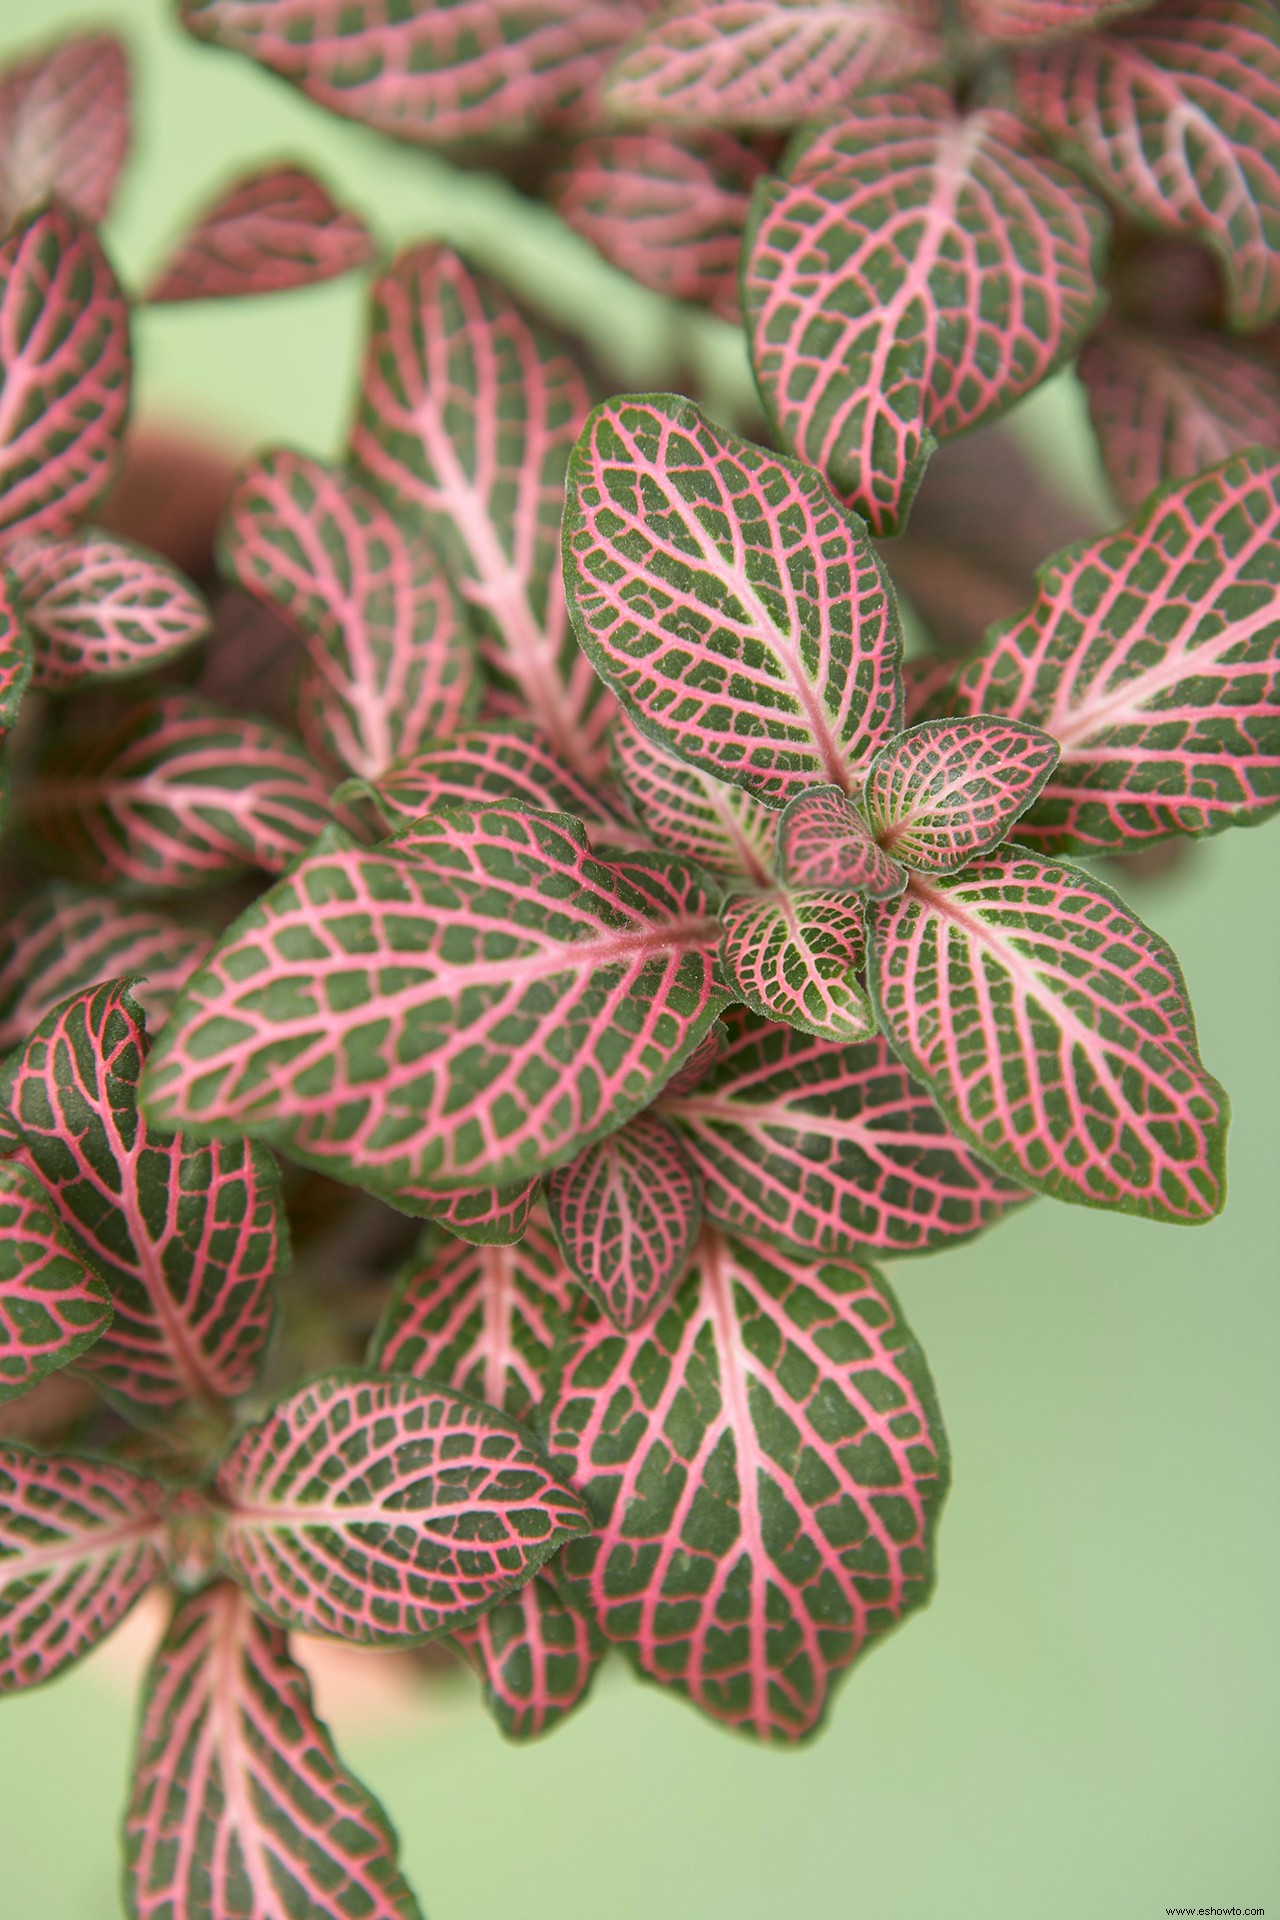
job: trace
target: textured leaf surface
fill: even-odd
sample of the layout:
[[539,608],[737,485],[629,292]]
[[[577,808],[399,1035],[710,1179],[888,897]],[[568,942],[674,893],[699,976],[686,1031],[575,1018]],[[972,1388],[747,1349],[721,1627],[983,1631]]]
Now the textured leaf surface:
[[1158,334],[1109,326],[1092,337],[1081,352],[1078,369],[1087,391],[1091,417],[1112,492],[1123,507],[1134,510],[1164,482],[1188,478],[1254,445],[1280,446],[1280,333],[1256,346],[1204,332]]
[[1069,170],[1040,155],[1016,119],[996,109],[958,116],[939,87],[925,83],[853,102],[846,116],[805,145],[786,176],[758,187],[742,288],[758,385],[786,445],[822,472],[879,535],[895,532],[905,519],[935,441],[991,418],[1032,389],[1074,351],[1102,305],[1094,267],[1107,225],[1100,206]]
[[113,36],[102,34],[68,35],[0,73],[0,229],[54,196],[90,225],[99,223],[108,211],[129,144],[129,75],[124,45]]
[[306,1676],[290,1657],[284,1633],[256,1617],[236,1587],[222,1582],[179,1602],[145,1684],[130,1803],[125,1821],[126,1895],[131,1920],[166,1920],[200,1913],[228,1920],[282,1920],[283,1915],[324,1914],[332,1920],[420,1920],[418,1906],[396,1866],[394,1836],[379,1805],[341,1765],[326,1727],[315,1715]]
[[188,580],[158,555],[125,540],[94,530],[68,538],[48,537],[21,538],[6,546],[5,562],[14,575],[25,620],[34,639],[33,681],[46,691],[64,692],[87,680],[115,679],[162,667],[206,635],[210,626],[209,609]]
[[165,1491],[158,1483],[119,1466],[85,1458],[47,1455],[10,1444],[0,1446],[0,1693],[41,1684],[75,1662],[108,1634],[163,1571],[161,1552]]
[[568,224],[592,243],[605,258],[643,284],[667,296],[705,306],[731,322],[739,319],[738,266],[752,187],[767,169],[759,148],[726,132],[696,128],[683,133],[647,129],[595,134],[574,143],[567,165],[550,182],[551,198]]
[[66,883],[53,883],[30,896],[24,906],[7,919],[5,940],[0,944],[0,1048],[8,1048],[25,1039],[46,1013],[68,996],[105,978],[144,975],[130,990],[145,1007],[152,1033],[178,990],[211,943],[208,935],[183,927],[158,911]]
[[470,638],[452,587],[429,550],[361,485],[305,456],[282,449],[257,458],[241,476],[228,504],[220,545],[224,567],[242,586],[278,608],[305,636],[311,661],[299,701],[311,746],[370,780],[427,741],[451,735],[479,699]]
[[1018,827],[1019,839],[1046,849],[1115,847],[1179,832],[1202,833],[1264,817],[1280,803],[1280,454],[1241,454],[1200,478],[1166,490],[1126,529],[1068,550],[1042,571],[1039,594],[1024,618],[996,631],[958,679],[949,700],[954,710],[1003,714],[1045,728],[1061,745],[1060,763],[1032,812]]
[[23,1392],[46,1375],[80,1356],[101,1334],[111,1320],[110,1294],[102,1280],[85,1265],[77,1245],[68,1237],[38,1180],[22,1166],[0,1161],[0,1401]]
[[864,1246],[906,1254],[967,1238],[993,1222],[1018,1198],[1018,1190],[954,1138],[925,1092],[878,1037],[853,1045],[834,1045],[734,1008],[724,1016],[729,1042],[701,1083],[663,1098],[661,1111],[677,1125],[701,1178],[707,1216],[730,1230],[813,1254],[846,1255]]
[[624,118],[783,129],[832,117],[860,87],[890,83],[939,60],[942,47],[928,30],[936,15],[928,0],[678,0],[664,9],[612,67],[607,92],[608,105]]
[[687,1695],[704,1713],[765,1740],[796,1740],[820,1724],[832,1677],[929,1594],[932,1525],[948,1480],[945,1444],[922,1354],[872,1275],[854,1267],[821,1266],[733,1242],[708,1227],[698,1243],[692,1277],[651,1328],[623,1336],[601,1318],[583,1325],[567,1355],[548,1421],[552,1452],[588,1502],[595,1530],[567,1548],[561,1563],[565,1581],[642,1673]]
[[1058,744],[1040,729],[984,716],[969,719],[927,721],[899,736],[877,756],[869,771],[863,801],[872,830],[889,854],[913,868],[951,872],[998,845],[1042,790],[1058,760]]
[[272,1318],[271,1277],[285,1257],[284,1222],[278,1215],[274,1170],[266,1156],[246,1142],[216,1144],[150,1132],[137,1112],[137,1088],[146,1053],[140,1015],[123,984],[109,982],[74,997],[45,1017],[28,1043],[0,1069],[0,1101],[22,1129],[22,1161],[38,1174],[65,1225],[71,1228],[112,1290],[115,1320],[82,1363],[134,1409],[156,1418],[189,1400],[214,1405],[246,1391],[256,1379]]
[[62,533],[85,515],[108,485],[116,460],[130,392],[129,324],[125,299],[94,234],[56,204],[20,224],[0,246],[0,532]]
[[429,1233],[398,1279],[395,1294],[376,1337],[376,1361],[382,1370],[440,1382],[521,1420],[527,1420],[543,1396],[545,1374],[555,1342],[563,1332],[576,1294],[548,1224],[540,1212],[535,1212],[519,1245],[476,1246]]
[[584,1699],[603,1651],[603,1641],[584,1612],[566,1603],[550,1579],[539,1573],[510,1600],[500,1601],[452,1638],[482,1679],[485,1702],[504,1734],[515,1741],[538,1738],[566,1717]]
[[759,1013],[835,1042],[861,1038],[875,1031],[874,1016],[859,978],[865,950],[861,904],[842,890],[798,889],[733,898],[723,913],[722,965],[735,994]]
[[[553,1347],[565,1333],[576,1294],[541,1209],[533,1214],[521,1245],[472,1249],[428,1238],[401,1276],[374,1343],[379,1366],[468,1392],[515,1418],[528,1421],[542,1400]],[[603,1648],[598,1634],[579,1610],[565,1603],[548,1577],[540,1574],[450,1637],[482,1680],[486,1705],[510,1739],[535,1738],[557,1723],[584,1698]]]
[[1059,1198],[1191,1224],[1212,1217],[1224,1202],[1225,1095],[1199,1061],[1191,1013],[1175,958],[1163,941],[1129,913],[1115,893],[1082,872],[1012,847],[980,859],[952,878],[916,876],[900,901],[876,905],[869,912],[869,986],[893,1046],[924,1079],[949,1122],[999,1168]]
[[510,801],[525,807],[569,814],[586,825],[590,839],[608,846],[638,848],[647,843],[646,836],[636,833],[620,804],[600,782],[586,782],[566,766],[534,725],[514,719],[460,730],[444,744],[422,750],[388,770],[376,783],[378,800],[392,824],[408,824],[425,812],[489,801]]
[[603,54],[635,29],[641,10],[622,0],[446,0],[406,6],[395,0],[180,0],[181,17],[195,36],[243,53],[285,77],[320,105],[407,142],[441,144],[525,135],[571,108],[596,78]]
[[375,255],[371,235],[357,215],[338,206],[321,183],[303,169],[285,166],[259,171],[232,184],[198,217],[146,293],[150,304],[272,293],[327,281],[367,264]]
[[350,1372],[328,1376],[292,1395],[238,1441],[218,1472],[217,1486],[229,1509],[220,1551],[229,1570],[249,1591],[256,1606],[280,1623],[367,1643],[404,1644],[460,1626],[530,1577],[563,1543],[586,1527],[584,1510],[507,1416],[436,1384]]
[[331,819],[326,782],[301,744],[281,729],[213,706],[187,694],[140,701],[117,724],[68,733],[51,746],[25,796],[29,821],[36,832],[76,876],[92,884],[114,883],[154,891],[177,892],[198,888],[255,866],[277,873],[290,864]]
[[1143,224],[1203,240],[1222,263],[1233,321],[1244,330],[1280,318],[1280,34],[1271,0],[1163,0],[1153,12],[1117,22],[1109,33],[1073,40],[1022,58],[1017,73],[1018,104],[1126,213]]
[[162,1123],[242,1128],[284,1146],[294,1157],[376,1190],[510,1184],[543,1171],[648,1103],[701,1039],[724,1001],[714,978],[715,904],[689,869],[656,853],[623,869],[595,862],[565,818],[515,810],[458,810],[429,816],[371,851],[336,840],[309,857],[243,915],[190,986],[155,1052],[150,1109]]
[[603,737],[612,704],[574,641],[563,602],[559,538],[566,462],[588,402],[578,368],[501,291],[444,248],[421,247],[404,254],[374,288],[373,320],[351,450],[358,475],[423,530],[448,559],[470,608],[488,666],[507,697],[505,710],[535,722],[562,760],[590,780],[605,766]]
[[31,640],[21,614],[16,582],[10,574],[0,570],[0,728],[7,732],[15,724],[22,698],[31,680],[33,664]]
[[777,812],[740,787],[686,764],[643,734],[627,714],[619,714],[612,737],[615,759],[634,814],[654,841],[714,872],[745,877],[754,884],[767,885],[771,876],[778,821]]
[[878,846],[860,806],[853,805],[837,787],[806,790],[789,802],[779,823],[780,873],[791,886],[851,889],[879,897],[893,896],[906,885],[906,875],[898,863]]
[[573,454],[565,512],[565,583],[583,647],[646,731],[664,739],[684,760],[777,805],[817,779],[847,787],[853,770],[897,724],[900,694],[898,625],[888,584],[871,545],[816,475],[715,427],[691,401],[660,395],[614,401],[595,410]]
[[617,1327],[627,1332],[643,1324],[670,1293],[686,1267],[701,1220],[701,1200],[697,1175],[676,1133],[660,1116],[646,1111],[554,1173],[547,1182],[547,1199],[556,1233],[574,1275]]

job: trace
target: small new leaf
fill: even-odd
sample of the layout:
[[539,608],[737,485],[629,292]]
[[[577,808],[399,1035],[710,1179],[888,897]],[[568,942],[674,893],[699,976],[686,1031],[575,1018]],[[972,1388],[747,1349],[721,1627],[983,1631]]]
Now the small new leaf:
[[538,1738],[560,1722],[584,1700],[604,1650],[603,1638],[585,1612],[565,1602],[552,1580],[539,1573],[510,1600],[500,1601],[451,1638],[482,1680],[485,1704],[505,1736],[517,1742]]
[[223,1581],[179,1602],[144,1686],[131,1796],[125,1822],[126,1898],[131,1920],[167,1920],[200,1914],[215,1920],[281,1920],[284,1915],[324,1914],[327,1920],[421,1920],[419,1907],[396,1865],[396,1840],[379,1805],[342,1766],[327,1729],[315,1714],[306,1676],[290,1657],[284,1633],[257,1617],[235,1587]]
[[85,1264],[80,1249],[66,1231],[38,1180],[22,1166],[0,1161],[0,1402],[22,1393],[53,1371],[76,1359],[99,1337],[111,1321],[111,1299],[105,1283]]
[[40,1453],[12,1444],[0,1445],[0,1694],[45,1683],[78,1660],[110,1632],[163,1572],[165,1490],[159,1483],[123,1467],[91,1459]]
[[969,719],[927,721],[906,731],[879,753],[870,767],[862,801],[872,831],[886,853],[909,867],[950,873],[998,845],[1042,790],[1059,758],[1058,745],[1047,733],[1018,723],[981,716]]
[[711,1227],[698,1240],[691,1278],[651,1327],[625,1336],[600,1316],[585,1318],[568,1350],[546,1421],[553,1454],[589,1504],[594,1531],[568,1545],[560,1564],[564,1585],[645,1676],[684,1694],[706,1715],[767,1741],[795,1741],[819,1726],[835,1676],[929,1595],[933,1526],[948,1480],[945,1440],[922,1355],[880,1283],[865,1269],[811,1263],[729,1240]]
[[898,724],[900,640],[891,590],[870,541],[815,474],[716,427],[691,401],[656,394],[612,401],[594,410],[570,463],[564,525],[565,579],[573,617],[585,651],[644,729],[697,769],[740,785],[774,806],[817,780],[848,788],[857,767]]
[[876,842],[861,807],[851,803],[837,787],[822,787],[803,791],[787,804],[778,826],[780,873],[789,886],[855,890],[876,897],[890,897],[902,891],[907,873]]
[[293,1394],[241,1437],[217,1471],[217,1489],[227,1509],[221,1540],[221,1560],[262,1611],[281,1625],[377,1645],[409,1644],[463,1625],[532,1576],[555,1551],[589,1524],[579,1499],[560,1484],[511,1418],[449,1389],[397,1375],[378,1376],[349,1371],[327,1376]]
[[242,297],[284,291],[333,279],[369,263],[375,252],[370,234],[356,214],[340,208],[319,181],[302,169],[287,166],[265,169],[235,182],[201,213],[149,288],[146,297],[150,304]]

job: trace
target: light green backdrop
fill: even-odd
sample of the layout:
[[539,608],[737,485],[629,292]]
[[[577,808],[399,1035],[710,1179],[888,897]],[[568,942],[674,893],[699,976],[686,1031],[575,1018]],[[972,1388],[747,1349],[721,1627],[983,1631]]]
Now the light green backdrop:
[[[1276,828],[1199,847],[1190,877],[1131,896],[1183,957],[1207,1059],[1234,1099],[1230,1207],[1215,1225],[1182,1232],[1042,1202],[968,1250],[896,1268],[893,1278],[931,1360],[953,1443],[956,1485],[943,1526],[940,1590],[933,1606],[848,1681],[824,1738],[799,1754],[762,1753],[702,1724],[685,1708],[608,1669],[588,1710],[540,1747],[507,1749],[462,1686],[437,1722],[380,1734],[334,1715],[343,1752],[390,1809],[430,1920],[934,1920],[1138,1920],[1201,1903],[1280,1911],[1277,1419],[1280,1073]],[[511,194],[333,121],[236,59],[183,41],[158,0],[111,0],[92,15],[137,34],[139,152],[109,238],[125,276],[143,275],[192,205],[239,166],[276,156],[309,159],[369,217],[385,241],[443,232],[615,348],[637,385],[654,377],[670,313],[552,234],[552,220],[518,215]],[[118,1913],[115,1835],[132,1715],[107,1659],[0,1709],[0,1915],[3,1920],[113,1920]],[[279,436],[322,452],[335,447],[347,409],[364,292],[348,283],[270,302],[141,317],[140,412],[201,421],[236,447]],[[1087,485],[1075,394],[1068,387],[1022,411],[1045,451]],[[58,0],[0,0],[0,46],[86,15]],[[689,341],[731,397],[742,370],[731,336],[708,322]]]

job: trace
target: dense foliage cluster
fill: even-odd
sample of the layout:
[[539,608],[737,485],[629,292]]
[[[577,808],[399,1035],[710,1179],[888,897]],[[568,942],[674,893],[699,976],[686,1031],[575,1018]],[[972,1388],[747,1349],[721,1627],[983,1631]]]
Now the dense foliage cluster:
[[[397,1648],[444,1636],[475,1667],[506,1734],[539,1735],[582,1701],[607,1647],[726,1726],[782,1743],[812,1733],[842,1672],[928,1595],[948,1448],[926,1361],[872,1259],[938,1249],[989,1227],[1032,1194],[1195,1224],[1223,1206],[1226,1096],[1202,1063],[1176,956],[1091,869],[1075,863],[1259,821],[1280,805],[1280,30],[1268,0],[374,0],[181,0],[192,33],[256,59],[335,112],[508,173],[640,281],[745,326],[763,411],[749,440],[681,394],[609,395],[567,342],[449,249],[422,243],[378,270],[350,439],[341,464],[271,448],[243,467],[222,506],[215,575],[193,583],[112,497],[130,404],[130,308],[97,235],[129,143],[126,56],[110,37],[76,36],[0,74],[0,708],[13,784],[0,996],[0,1451],[0,1688],[32,1687],[65,1670],[161,1582],[174,1609],[147,1683],[126,1827],[128,1910],[143,1920],[416,1915],[382,1811],[341,1767],[288,1644],[293,1631]],[[202,214],[140,299],[167,302],[283,291],[375,262],[366,225],[296,166],[248,173]],[[1076,359],[1124,525],[1082,531],[991,431],[940,454]],[[907,654],[891,568],[935,641]]]

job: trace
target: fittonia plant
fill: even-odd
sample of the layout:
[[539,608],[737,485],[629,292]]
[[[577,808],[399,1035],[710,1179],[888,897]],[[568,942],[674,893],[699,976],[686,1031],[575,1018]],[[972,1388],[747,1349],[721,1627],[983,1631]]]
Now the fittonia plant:
[[[158,1582],[174,1609],[147,1683],[126,1830],[128,1909],[142,1920],[415,1915],[387,1824],[315,1720],[291,1631],[397,1648],[443,1636],[475,1667],[505,1733],[537,1736],[579,1704],[607,1647],[723,1724],[780,1743],[812,1733],[842,1672],[928,1595],[948,1450],[926,1361],[872,1262],[972,1237],[1033,1193],[1193,1225],[1223,1206],[1226,1098],[1202,1062],[1176,956],[1080,859],[1257,822],[1280,806],[1280,43],[1266,0],[673,0],[547,1],[183,0],[185,24],[387,134],[500,164],[640,279],[744,322],[764,411],[750,440],[681,394],[610,395],[495,282],[428,242],[379,267],[349,447],[337,466],[288,448],[251,458],[225,501],[215,578],[196,584],[97,509],[120,462],[130,386],[130,308],[97,237],[129,139],[125,56],[107,36],[72,37],[0,76],[1,700],[15,783],[0,988],[0,1398],[29,1393],[0,1444],[0,1685],[27,1688],[64,1671]],[[151,303],[285,290],[363,266],[378,250],[364,223],[298,167],[248,168],[196,222],[148,286]],[[1053,508],[996,432],[930,466],[939,442],[991,420],[1077,355],[1125,524],[1084,535],[1026,574]],[[904,659],[893,569],[946,646]]]

